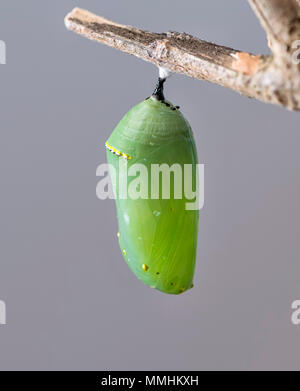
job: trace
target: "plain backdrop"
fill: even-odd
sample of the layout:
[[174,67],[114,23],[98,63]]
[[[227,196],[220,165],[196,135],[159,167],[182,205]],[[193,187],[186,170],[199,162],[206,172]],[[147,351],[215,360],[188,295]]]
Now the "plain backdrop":
[[7,1],[0,2],[0,38],[7,44],[7,65],[0,65],[0,138],[0,298],[7,304],[7,325],[0,327],[0,370],[251,370],[300,369],[300,327],[291,323],[291,303],[300,297],[300,209],[300,143],[299,114],[243,97],[227,89],[180,75],[174,75],[166,85],[167,98],[180,106],[194,130],[200,162],[205,164],[205,204],[200,216],[197,264],[194,289],[178,296],[166,295],[143,285],[131,272],[122,258],[116,238],[117,226],[114,200],[99,201],[96,196],[96,167],[105,161],[105,142],[115,126],[128,109],[151,94],[157,78],[156,66],[66,31],[63,17],[76,5],[119,22],[158,32],[183,31],[220,44],[257,53],[268,53],[265,35],[247,2],[238,0],[167,1],[109,0],[47,0]]

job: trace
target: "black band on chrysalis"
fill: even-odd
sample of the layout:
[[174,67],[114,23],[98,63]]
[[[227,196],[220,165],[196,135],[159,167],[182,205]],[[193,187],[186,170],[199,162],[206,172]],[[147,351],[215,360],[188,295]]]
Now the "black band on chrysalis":
[[158,100],[163,102],[165,101],[164,92],[164,83],[166,80],[166,78],[159,78],[155,89],[152,95],[154,97]]

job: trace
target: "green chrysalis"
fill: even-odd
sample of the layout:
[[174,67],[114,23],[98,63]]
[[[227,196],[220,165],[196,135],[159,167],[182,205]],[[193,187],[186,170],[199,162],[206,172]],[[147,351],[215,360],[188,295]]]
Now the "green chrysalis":
[[[116,203],[119,227],[118,238],[123,257],[134,274],[144,283],[163,292],[171,294],[179,294],[193,287],[193,279],[196,255],[199,211],[186,209],[186,199],[184,195],[180,200],[175,197],[175,189],[171,184],[170,197],[166,200],[160,193],[158,199],[151,198],[151,193],[148,199],[119,199],[120,182],[118,180],[114,189],[116,196]],[[118,171],[121,158],[126,162],[128,171],[132,165],[137,163],[142,164],[151,172],[151,165],[172,164],[179,164],[184,173],[184,164],[193,165],[192,179],[195,184],[197,153],[191,127],[177,107],[164,100],[163,93],[163,80],[161,80],[154,94],[149,98],[135,106],[126,114],[116,127],[106,143],[108,163]],[[126,178],[126,186],[130,186],[130,179]],[[149,188],[152,181],[149,177]]]

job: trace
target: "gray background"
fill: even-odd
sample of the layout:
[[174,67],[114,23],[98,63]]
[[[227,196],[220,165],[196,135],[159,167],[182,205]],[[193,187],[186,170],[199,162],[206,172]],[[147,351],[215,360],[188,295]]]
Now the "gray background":
[[155,84],[157,72],[154,66],[115,50],[84,39],[64,29],[63,18],[74,6],[80,6],[117,21],[159,32],[171,30],[184,31],[228,46],[260,53],[268,51],[264,33],[246,1],[234,0],[171,1],[151,0],[70,1],[2,0],[0,6],[0,38],[7,43],[7,65],[0,65],[1,90],[0,95],[1,131],[0,156],[1,199],[0,208],[0,299],[6,300],[8,325],[0,327],[0,369],[141,370],[205,370],[300,369],[300,327],[291,324],[291,302],[300,298],[300,239],[300,174],[300,143],[299,114],[248,99],[224,88],[178,75],[173,76],[167,84],[167,98],[180,106],[194,129],[200,161],[205,164],[205,205],[200,214],[198,254],[194,289],[180,296],[169,296],[148,288],[135,278],[122,259],[116,238],[117,224],[113,200],[101,201],[96,198],[96,166],[105,161],[104,143],[117,122],[129,108],[149,95]]

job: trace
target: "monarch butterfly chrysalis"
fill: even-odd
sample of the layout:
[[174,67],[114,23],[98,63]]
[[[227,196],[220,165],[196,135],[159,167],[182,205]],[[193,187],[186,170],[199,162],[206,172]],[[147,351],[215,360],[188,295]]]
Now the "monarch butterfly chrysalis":
[[[123,257],[134,274],[144,283],[163,292],[171,294],[179,294],[193,287],[193,282],[196,254],[199,210],[186,210],[186,200],[184,196],[180,199],[174,198],[174,189],[172,189],[170,199],[163,199],[160,194],[159,199],[120,199],[116,196],[116,203],[119,227],[118,238]],[[144,164],[149,170],[152,164],[167,164],[171,166],[176,163],[183,167],[184,164],[191,164],[194,168],[198,162],[196,149],[191,127],[179,110],[179,106],[174,106],[163,98],[163,84],[165,80],[160,78],[156,89],[151,97],[133,107],[123,118],[116,127],[106,143],[108,163],[118,171],[120,158],[125,161],[129,169],[132,164],[139,163]],[[117,180],[114,191],[117,195],[121,183]],[[193,169],[193,182],[196,175]]]

